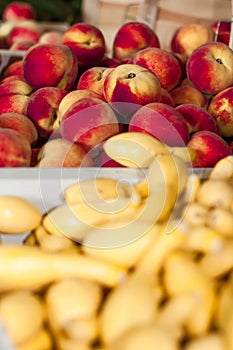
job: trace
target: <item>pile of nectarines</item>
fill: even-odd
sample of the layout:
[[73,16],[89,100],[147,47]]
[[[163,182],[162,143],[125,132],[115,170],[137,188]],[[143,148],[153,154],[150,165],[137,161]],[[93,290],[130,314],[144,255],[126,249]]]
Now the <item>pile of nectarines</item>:
[[64,23],[54,26],[53,23],[46,22],[42,22],[37,19],[37,14],[35,8],[29,3],[22,1],[15,1],[8,4],[4,9],[2,15],[2,20],[0,28],[0,49],[21,50],[25,51],[33,45],[37,43],[60,43],[63,34],[64,28],[68,28],[68,24]]
[[[152,135],[169,146],[194,148],[196,154],[191,165],[198,168],[213,167],[218,160],[232,154],[233,146],[233,50],[228,46],[230,27],[223,28],[224,34],[215,39],[216,23],[209,27],[198,23],[183,24],[174,34],[169,48],[164,48],[155,31],[146,24],[139,22],[124,23],[116,32],[112,45],[112,53],[107,53],[105,38],[101,30],[92,24],[81,22],[73,24],[63,32],[51,37],[48,32],[41,33],[34,28],[38,25],[35,12],[28,4],[14,2],[6,7],[0,29],[0,36],[10,49],[24,50],[22,57],[12,59],[2,69],[0,79],[0,144],[4,145],[0,158],[1,167],[22,166],[64,166],[68,167],[91,166],[118,166],[117,162],[109,161],[104,153],[103,144],[108,138],[123,131],[135,131]],[[68,152],[69,145],[73,152]],[[25,40],[30,43],[27,48]]]

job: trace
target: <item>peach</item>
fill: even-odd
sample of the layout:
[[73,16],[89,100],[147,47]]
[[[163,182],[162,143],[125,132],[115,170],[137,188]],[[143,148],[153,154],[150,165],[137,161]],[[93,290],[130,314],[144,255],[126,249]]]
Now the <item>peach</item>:
[[89,151],[98,145],[109,137],[114,135],[119,132],[119,124],[117,118],[115,114],[109,105],[100,99],[90,97],[81,99],[71,105],[63,116],[63,120],[61,126],[61,133],[62,137],[70,141],[75,142],[82,145],[84,149]]
[[188,126],[190,134],[191,133],[201,130],[207,130],[220,134],[220,132],[217,124],[215,119],[213,117],[206,109],[201,107],[194,104],[182,104],[176,107],[176,109],[181,113],[186,121],[186,122]]
[[103,88],[105,77],[111,72],[113,68],[111,68],[95,66],[88,69],[84,71],[82,75],[79,78],[77,85],[77,89],[82,90],[83,89],[91,90],[97,93],[104,98],[103,95]]
[[23,59],[22,69],[24,78],[27,83],[32,86],[34,90],[38,89],[42,87],[57,87],[68,90],[71,90],[76,80],[78,73],[78,63],[76,57],[68,46],[63,45],[47,44],[37,44],[28,49],[25,53]]
[[38,139],[38,133],[36,128],[32,121],[26,116],[24,115],[13,112],[9,112],[11,113],[6,113],[0,114],[0,128],[6,128],[18,131],[18,132],[22,135],[28,140],[31,145],[35,144]]
[[29,96],[25,95],[17,94],[9,94],[1,97],[0,98],[0,114],[11,112],[15,112],[21,114],[25,114],[25,110],[27,103],[29,99]]
[[171,53],[161,48],[150,47],[139,51],[130,58],[130,63],[136,64],[146,68],[154,73],[158,78],[160,82],[161,87],[169,91],[178,85],[181,80],[182,76],[182,71],[181,66],[177,58]]
[[180,53],[188,57],[195,49],[201,45],[206,43],[212,41],[214,37],[213,34],[213,30],[209,26],[199,23],[192,23],[188,22],[190,23],[185,23],[180,26],[174,33],[172,37],[170,45],[173,52]]
[[54,30],[50,30],[45,32],[40,35],[38,43],[39,42],[41,44],[61,44],[62,42],[63,33],[59,31]]
[[215,133],[210,131],[202,130],[203,131],[198,131],[192,134],[190,139],[186,145],[196,151],[196,157],[192,162],[192,166],[198,168],[214,167],[219,160],[227,156],[232,154],[230,147],[226,141],[219,135]]
[[233,87],[230,87],[223,90],[214,96],[211,100],[209,104],[208,109],[209,112],[213,117],[216,121],[221,133],[224,137],[233,137]]
[[95,66],[99,64],[103,59],[105,55],[106,49],[105,39],[103,34],[101,30],[94,25],[82,22],[78,22],[69,27],[63,34],[62,40],[62,44],[68,46],[74,53],[77,58],[79,65],[87,67]]
[[34,123],[41,138],[48,138],[52,133],[54,129],[54,123],[56,119],[58,107],[61,101],[67,93],[67,91],[57,87],[42,87],[33,92],[30,96],[25,109],[25,113]]
[[122,64],[112,69],[112,70],[106,77],[104,81],[103,91],[103,95],[105,99],[111,106],[114,110],[124,117],[126,123],[128,122],[128,118],[140,107],[148,103],[161,100],[161,85],[157,76],[147,68],[134,64]]
[[37,155],[37,161],[36,166],[39,167],[89,167],[93,166],[93,161],[90,155],[84,149],[80,144],[77,144],[62,138],[52,139],[47,141],[40,149]]
[[186,66],[187,76],[192,85],[202,92],[208,94],[216,94],[224,89],[233,85],[233,52],[226,44],[219,42],[210,42],[200,46],[196,48],[188,58]]
[[13,29],[15,24],[19,22],[17,21],[2,21],[0,27],[0,48],[3,49],[7,48],[7,37],[12,29]]
[[189,137],[189,130],[186,122],[184,118],[180,112],[175,108],[167,104],[161,103],[152,102],[140,108],[132,117],[129,123],[129,131],[136,132],[142,132],[147,133],[155,137],[170,146],[183,146],[188,141]]
[[223,21],[217,22],[216,21],[212,23],[211,27],[216,37],[216,40],[224,43],[227,45],[229,45],[230,37],[231,26],[231,22],[229,21]]
[[21,59],[14,62],[10,63],[5,67],[3,69],[1,73],[1,77],[4,78],[8,77],[9,76],[17,76],[21,78],[23,78],[22,73],[22,64],[23,60]]
[[21,41],[25,41],[30,42],[35,44],[36,43],[39,41],[40,33],[40,32],[34,29],[29,28],[20,26],[14,26],[14,27],[11,31],[7,37],[7,43],[8,47],[9,47],[15,43]]
[[26,2],[22,1],[12,1],[14,2],[10,2],[4,9],[2,15],[2,19],[5,21],[19,20],[28,19],[36,19],[36,12],[34,7],[30,4]]
[[15,130],[6,128],[0,128],[0,142],[1,146],[0,159],[0,167],[26,167],[30,166],[31,158],[31,146],[29,142],[26,137],[25,137]]
[[41,33],[41,28],[37,21],[33,20],[13,20],[11,21],[7,21],[2,23],[0,27],[0,37],[1,47],[5,48],[9,48],[9,47],[13,41],[23,40],[25,34],[31,38],[32,37],[38,38],[38,37]]
[[33,91],[31,86],[21,79],[15,78],[16,79],[11,79],[7,81],[2,82],[0,85],[0,97],[2,97],[8,95],[15,94],[28,95]]
[[185,84],[177,87],[170,92],[170,93],[176,107],[177,106],[183,104],[194,104],[201,107],[207,107],[208,103],[208,98],[200,91],[196,88],[192,86],[187,84],[186,86]]
[[75,90],[68,92],[69,93],[65,95],[61,101],[58,107],[57,116],[57,121],[58,125],[61,124],[64,115],[71,105],[79,100],[83,98],[87,98],[92,97],[104,100],[105,102],[105,99],[100,95],[92,90],[85,89],[83,90]]
[[1,79],[0,81],[0,85],[4,83],[5,85],[5,83],[15,81],[20,80],[24,82],[24,81],[23,77],[21,77],[17,75],[10,75],[6,77]]
[[12,29],[13,29],[16,22],[17,21],[5,21],[7,22],[2,22],[0,26],[0,48],[3,49],[8,49],[7,38],[7,37]]
[[25,51],[29,49],[29,48],[35,44],[35,42],[28,41],[24,40],[26,41],[21,40],[23,41],[17,41],[12,44],[9,48],[9,50],[18,50]]
[[133,21],[133,22],[124,23],[118,30],[115,35],[113,43],[112,54],[113,57],[120,60],[126,59],[131,57],[137,52],[148,47],[155,47],[160,48],[160,43],[159,39],[157,35],[152,28],[151,28],[146,24],[141,22],[137,22]]

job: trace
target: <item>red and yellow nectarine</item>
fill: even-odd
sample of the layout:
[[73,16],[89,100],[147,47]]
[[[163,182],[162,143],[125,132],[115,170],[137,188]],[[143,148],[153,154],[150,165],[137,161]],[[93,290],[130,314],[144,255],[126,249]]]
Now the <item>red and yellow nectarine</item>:
[[209,104],[208,109],[209,112],[213,117],[216,121],[220,130],[222,135],[225,137],[233,137],[233,86],[232,86],[221,91],[212,98]]
[[0,114],[0,128],[6,128],[18,131],[20,134],[24,136],[28,140],[31,145],[35,144],[38,139],[38,133],[36,128],[32,121],[27,117],[27,116],[13,112],[11,113],[6,113]]
[[86,151],[90,151],[91,150],[109,137],[119,133],[119,124],[116,115],[108,104],[100,99],[90,97],[81,99],[71,105],[63,116],[61,127],[61,133],[62,137],[72,142],[75,142],[82,145]]
[[37,155],[37,161],[36,166],[39,167],[72,167],[70,168],[77,167],[89,167],[94,165],[93,161],[89,153],[80,145],[64,139],[62,138],[58,138],[49,140],[42,146]]
[[233,53],[232,49],[225,44],[220,42],[209,42],[198,47],[192,52],[187,61],[186,68],[188,78],[192,85],[202,92],[208,94],[214,95],[227,88],[233,85]]
[[61,101],[67,93],[67,91],[57,87],[42,87],[33,92],[29,97],[25,110],[25,114],[32,120],[36,127],[40,136],[41,137],[46,139],[53,133],[54,129],[54,123],[57,117],[58,107]]
[[212,29],[210,26],[199,23],[193,22],[188,22],[190,23],[185,23],[180,26],[173,34],[171,40],[170,46],[172,51],[176,53],[180,53],[188,57],[189,57],[192,52],[199,46],[208,42],[212,41],[214,38],[214,34]]
[[105,55],[106,51],[105,39],[103,34],[101,30],[95,26],[91,24],[82,22],[78,22],[69,27],[64,33],[62,39],[62,44],[66,45],[72,50],[76,57],[80,66],[90,67],[98,65],[103,59]]
[[135,21],[131,21],[123,24],[118,30],[115,35],[113,43],[112,52],[112,56],[117,59],[122,60],[127,59],[131,57],[137,52],[148,47],[160,47],[160,43],[159,39],[157,35],[151,27],[144,23]]
[[180,82],[182,77],[183,77],[182,72],[181,66],[177,58],[171,53],[161,48],[157,48],[147,48],[139,51],[130,58],[130,63],[136,64],[146,68],[155,74],[158,78],[160,82],[161,87],[169,91],[175,88]]
[[0,142],[1,146],[0,159],[0,167],[26,167],[30,166],[31,158],[31,146],[27,138],[15,130],[7,128],[0,128]]
[[131,115],[141,106],[151,102],[159,101],[161,96],[161,85],[157,76],[147,68],[134,64],[122,64],[112,69],[112,71],[105,77],[103,88],[103,95],[106,101],[110,104],[113,109],[123,116],[126,123],[128,122],[128,117]]
[[72,89],[76,80],[78,73],[78,63],[76,57],[72,51],[68,46],[60,44],[61,45],[51,44],[38,44],[33,46],[27,50],[23,57],[22,69],[24,80],[36,90],[42,87],[56,87],[68,90]]
[[219,135],[215,133],[210,131],[202,130],[203,131],[198,131],[192,134],[190,139],[186,145],[196,151],[196,155],[192,162],[192,166],[196,168],[206,168],[210,167],[210,168],[214,167],[219,160],[227,156],[232,154],[229,144]]
[[149,103],[138,110],[132,117],[129,124],[129,132],[142,132],[147,133],[153,136],[158,139],[162,142],[170,146],[184,146],[187,142],[189,138],[189,130],[186,122],[184,118],[180,112],[172,106],[162,103]]
[[28,19],[36,19],[36,13],[35,9],[32,5],[27,2],[23,1],[13,1],[9,3],[5,7],[2,14],[2,19],[5,21],[19,20]]

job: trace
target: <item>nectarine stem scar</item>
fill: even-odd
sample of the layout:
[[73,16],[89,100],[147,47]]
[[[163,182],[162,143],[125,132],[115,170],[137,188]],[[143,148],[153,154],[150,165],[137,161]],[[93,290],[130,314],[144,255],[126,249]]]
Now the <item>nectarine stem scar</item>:
[[219,64],[223,64],[222,59],[221,58],[217,58],[216,60]]
[[132,79],[130,78],[135,78],[136,76],[136,74],[134,73],[129,73],[128,76],[128,78]]

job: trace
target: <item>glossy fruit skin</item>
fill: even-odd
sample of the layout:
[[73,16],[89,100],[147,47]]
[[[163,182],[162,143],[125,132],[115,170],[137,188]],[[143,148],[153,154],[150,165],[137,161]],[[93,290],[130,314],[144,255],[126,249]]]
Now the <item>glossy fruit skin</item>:
[[188,142],[189,136],[189,130],[186,122],[181,113],[171,106],[163,103],[155,102],[146,105],[140,108],[132,117],[129,124],[129,131],[138,131],[148,133],[170,146],[182,146]]

